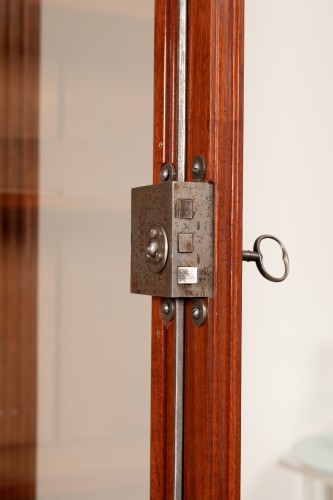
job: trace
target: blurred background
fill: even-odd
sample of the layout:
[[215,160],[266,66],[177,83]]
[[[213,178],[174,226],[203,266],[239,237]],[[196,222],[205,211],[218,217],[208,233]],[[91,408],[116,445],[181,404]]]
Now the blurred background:
[[[5,167],[0,173],[1,232],[0,274],[4,276],[0,290],[0,307],[3,335],[0,344],[0,439],[2,443],[0,462],[0,498],[18,500],[18,477],[32,477],[36,466],[36,482],[21,485],[24,492],[36,490],[38,500],[143,500],[149,497],[150,366],[150,298],[129,295],[130,249],[130,188],[152,183],[154,0],[42,0],[39,12],[35,0],[3,0],[0,4],[1,61],[0,92],[1,121],[0,160]],[[333,145],[333,4],[330,0],[246,1],[245,28],[244,249],[251,249],[256,236],[266,233],[277,235],[287,246],[291,263],[291,274],[282,285],[263,280],[254,266],[244,264],[243,297],[242,480],[242,500],[333,500],[333,363],[331,250],[333,246],[332,216]],[[280,273],[280,250],[267,241],[263,242],[266,264],[271,272]],[[39,81],[39,95],[32,92]],[[35,62],[39,46],[39,70]],[[28,119],[39,105],[38,115]]]
[[42,500],[51,498],[78,499],[143,499],[149,497],[150,371],[150,297],[130,296],[130,187],[152,183],[154,0],[43,0],[41,4],[40,129],[40,204],[38,254],[38,348],[38,414],[37,497]]
[[[299,0],[287,1],[258,0],[246,1],[245,34],[244,221],[243,248],[250,248],[256,236],[265,232],[279,236],[288,248],[291,270],[288,279],[279,285],[261,279],[254,266],[243,264],[243,376],[242,401],[242,500],[332,499],[333,459],[332,445],[333,419],[333,339],[332,306],[333,302],[331,252],[333,241],[332,213],[333,209],[332,183],[333,179],[333,128],[332,124],[333,102],[333,3],[328,0]],[[273,270],[279,263],[279,249],[267,244],[267,264]]]

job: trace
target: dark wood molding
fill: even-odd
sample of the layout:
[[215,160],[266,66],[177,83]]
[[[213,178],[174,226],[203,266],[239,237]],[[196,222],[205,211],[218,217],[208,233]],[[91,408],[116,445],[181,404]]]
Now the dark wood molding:
[[[242,162],[243,140],[243,71],[244,9],[243,0],[189,0],[188,13],[188,95],[187,128],[187,166],[189,170],[193,157],[199,154],[207,159],[207,180],[215,183],[215,295],[208,305],[208,321],[204,327],[196,328],[191,321],[188,304],[186,318],[185,381],[184,498],[194,500],[240,500],[240,427],[241,405],[241,291],[242,269]],[[191,179],[190,169],[186,178]]]
[[0,381],[0,445],[1,449],[0,472],[0,483],[1,499],[33,499],[35,495],[36,390],[37,348],[37,247],[38,201],[35,195],[22,197],[22,191],[36,193],[38,189],[38,124],[39,102],[39,36],[40,6],[38,0],[1,0],[0,5],[0,193],[1,220],[0,231],[0,273],[1,277],[0,304],[1,325],[0,330]]
[[[173,322],[166,324],[162,321],[160,313],[160,298],[153,298],[152,303],[152,371],[151,394],[151,466],[150,499],[172,498],[173,478],[173,443],[174,429],[173,425],[174,393],[174,326]],[[177,43],[177,23],[178,9],[177,0],[155,0],[155,52],[154,75],[154,126],[153,149],[153,181],[158,184],[161,165],[166,162],[176,163],[176,65]]]
[[[190,303],[186,307],[185,335],[184,498],[190,500],[240,500],[240,426],[241,404],[241,287],[242,265],[242,185],[244,4],[243,0],[188,0],[187,152],[187,167],[186,180],[191,180],[190,164],[195,155],[203,155],[208,162],[207,181],[215,183],[215,298],[208,301],[208,319],[205,326],[198,328],[193,325],[190,316]],[[172,498],[173,407],[174,324],[164,325],[159,314],[160,300],[156,298],[153,302],[152,343],[151,463],[151,499]],[[154,182],[158,182],[160,166],[165,161],[175,162],[176,143],[175,107],[177,4],[175,0],[156,0],[155,26],[154,172]]]

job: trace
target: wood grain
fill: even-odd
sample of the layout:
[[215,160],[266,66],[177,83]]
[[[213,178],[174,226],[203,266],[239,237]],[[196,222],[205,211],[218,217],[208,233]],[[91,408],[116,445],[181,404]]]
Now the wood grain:
[[[194,327],[190,317],[190,303],[186,308],[185,333],[184,498],[191,500],[240,500],[241,324],[242,220],[243,86],[244,0],[188,0],[187,152],[187,180],[191,180],[190,164],[195,155],[203,155],[208,163],[207,180],[215,184],[215,297],[208,302],[208,321],[203,328]],[[151,499],[172,499],[173,397],[174,334],[173,323],[164,326],[159,313],[160,301],[157,297],[153,300],[152,343],[151,467]],[[154,167],[154,182],[159,182],[158,175],[162,162],[175,161],[176,141],[175,109],[177,2],[156,0],[155,25]]]
[[215,183],[215,295],[208,305],[208,319],[205,327],[197,328],[192,324],[187,304],[185,362],[184,498],[191,500],[239,500],[240,496],[241,334],[242,225],[242,160],[243,138],[243,65],[244,9],[243,0],[188,0],[188,78],[187,139],[187,181],[191,178],[190,167],[193,156],[202,155],[207,159],[207,180]]
[[[38,200],[35,194],[38,188],[38,134],[39,24],[40,8],[38,0],[0,0],[0,72],[1,76],[0,95],[0,202],[1,214],[0,237],[0,273],[1,277],[0,294],[0,354],[1,358],[0,415],[1,422],[0,441],[0,491],[2,499],[31,499],[35,497],[36,388],[37,312],[37,221]],[[32,193],[22,197],[22,192]]]
[[[152,298],[152,330],[151,405],[151,456],[150,499],[172,499],[173,477],[173,445],[174,427],[173,423],[174,395],[174,323],[165,324],[160,318],[160,298]],[[158,183],[161,164],[168,162],[175,164],[176,152],[176,91],[177,17],[178,9],[176,0],[155,0],[155,44],[154,67],[154,126],[153,149],[153,177],[154,183]]]

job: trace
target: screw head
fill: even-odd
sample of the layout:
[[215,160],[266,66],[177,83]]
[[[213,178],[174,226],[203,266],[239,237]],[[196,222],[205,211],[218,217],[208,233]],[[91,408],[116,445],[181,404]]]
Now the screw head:
[[168,254],[168,242],[166,233],[162,225],[158,224],[150,228],[148,235],[148,239],[147,243],[145,260],[150,271],[154,273],[160,273],[164,268],[167,260]]
[[191,312],[192,318],[197,320],[198,318],[199,320],[200,314],[200,309],[197,307],[193,307]]
[[165,303],[162,304],[162,310],[164,314],[168,315],[168,314],[170,311],[170,306],[169,304],[165,302]]
[[150,234],[151,239],[156,239],[158,235],[158,233],[157,229],[151,229]]
[[169,177],[169,172],[167,168],[163,168],[161,171],[161,175],[160,173],[161,178],[163,181],[167,181]]
[[201,156],[197,156],[193,159],[192,164],[192,173],[193,181],[201,181],[205,177],[206,171],[206,163],[205,159]]
[[156,259],[158,262],[162,261],[162,260],[164,256],[165,255],[161,252],[159,250],[156,254]]
[[207,314],[207,307],[205,303],[202,299],[197,299],[192,302],[191,315],[191,316],[193,323],[197,326],[201,326],[206,322]]
[[150,242],[147,248],[147,256],[152,258],[156,258],[158,254],[158,245],[156,241],[151,241],[153,242]]
[[176,172],[175,168],[172,163],[166,163],[162,165],[160,171],[160,178],[162,182],[168,182],[176,179]]
[[161,314],[164,321],[168,322],[172,320],[174,316],[174,303],[172,299],[162,299],[161,304]]

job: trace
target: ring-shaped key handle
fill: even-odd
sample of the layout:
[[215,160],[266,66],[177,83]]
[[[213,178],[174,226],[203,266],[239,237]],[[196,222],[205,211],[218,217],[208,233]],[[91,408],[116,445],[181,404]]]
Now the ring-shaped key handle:
[[[243,260],[248,262],[255,261],[260,274],[268,280],[274,282],[280,282],[284,281],[287,277],[289,273],[289,257],[286,248],[282,242],[276,237],[271,235],[262,235],[256,239],[254,244],[253,251],[243,251]],[[261,242],[265,239],[272,239],[278,243],[282,251],[282,258],[285,267],[285,271],[282,277],[275,277],[268,273],[264,266],[263,259],[263,255],[260,248]]]

